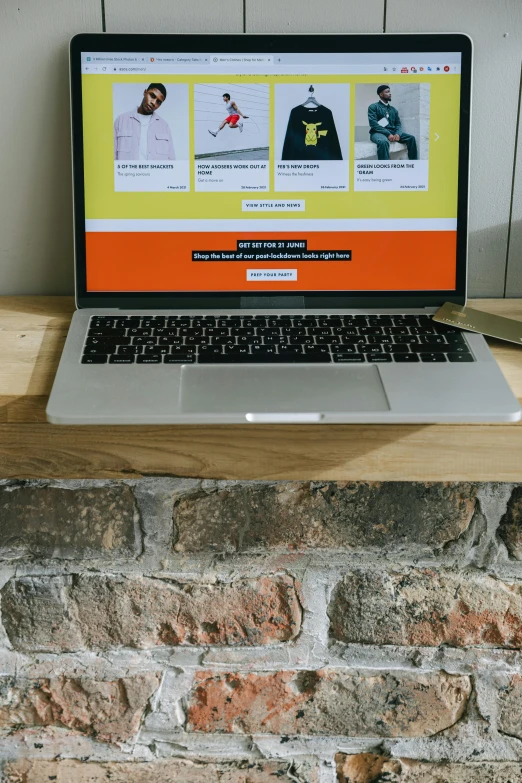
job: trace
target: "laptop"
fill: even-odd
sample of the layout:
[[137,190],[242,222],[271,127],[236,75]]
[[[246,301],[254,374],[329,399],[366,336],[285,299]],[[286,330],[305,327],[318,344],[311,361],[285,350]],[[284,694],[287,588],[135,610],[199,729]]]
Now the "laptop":
[[71,77],[75,231],[76,309],[47,408],[48,421],[59,424],[508,422],[520,419],[521,411],[483,337],[434,322],[431,317],[444,302],[466,303],[468,176],[472,42],[463,34],[254,36],[80,34],[71,41]]

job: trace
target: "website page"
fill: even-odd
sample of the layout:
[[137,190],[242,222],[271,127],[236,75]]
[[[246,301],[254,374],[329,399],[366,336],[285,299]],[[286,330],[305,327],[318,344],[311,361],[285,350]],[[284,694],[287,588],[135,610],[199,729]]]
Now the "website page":
[[460,53],[336,54],[116,53],[82,53],[82,84],[88,292],[349,291],[453,290],[456,286],[456,236],[460,77]]

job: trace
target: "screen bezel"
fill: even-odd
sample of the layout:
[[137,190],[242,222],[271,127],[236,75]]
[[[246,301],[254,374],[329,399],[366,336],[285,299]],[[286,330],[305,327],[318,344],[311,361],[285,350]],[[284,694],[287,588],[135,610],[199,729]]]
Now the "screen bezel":
[[289,305],[282,304],[290,297],[303,300],[305,308],[438,307],[448,300],[462,305],[466,301],[469,146],[472,66],[472,40],[463,33],[427,34],[293,35],[188,35],[83,33],[73,37],[70,44],[70,60],[74,212],[74,239],[76,302],[78,307],[190,309],[240,309],[243,305],[242,300],[253,296],[253,290],[226,292],[88,292],[86,285],[86,248],[83,144],[81,52],[155,52],[168,54],[177,52],[246,51],[253,54],[283,51],[290,53],[311,52],[354,53],[460,52],[462,56],[460,102],[457,222],[456,286],[454,290],[432,291],[317,291],[254,291],[259,304],[258,309],[278,309]]

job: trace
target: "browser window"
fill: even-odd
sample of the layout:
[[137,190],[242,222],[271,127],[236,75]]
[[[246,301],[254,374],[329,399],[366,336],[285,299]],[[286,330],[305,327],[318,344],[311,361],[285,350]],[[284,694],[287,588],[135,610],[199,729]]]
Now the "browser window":
[[409,291],[452,290],[456,287],[456,244],[460,78],[460,53],[268,54],[234,53],[87,53],[82,53],[82,74],[87,292]]

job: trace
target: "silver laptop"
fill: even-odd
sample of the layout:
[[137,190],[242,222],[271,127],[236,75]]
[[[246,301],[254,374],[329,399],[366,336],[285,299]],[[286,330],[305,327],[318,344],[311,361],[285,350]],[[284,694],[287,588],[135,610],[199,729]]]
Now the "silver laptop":
[[519,420],[521,411],[483,337],[435,323],[430,316],[445,302],[466,303],[468,169],[472,43],[465,35],[214,36],[81,34],[71,41],[71,65],[77,305],[47,408],[48,421],[58,424],[494,422]]

